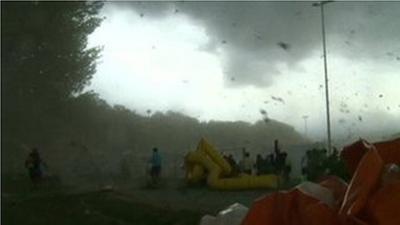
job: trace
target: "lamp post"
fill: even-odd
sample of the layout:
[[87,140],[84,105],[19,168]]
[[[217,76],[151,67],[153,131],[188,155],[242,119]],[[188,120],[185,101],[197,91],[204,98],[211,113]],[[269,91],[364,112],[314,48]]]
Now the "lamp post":
[[330,117],[329,98],[328,77],[327,64],[326,43],[325,32],[324,11],[324,5],[332,2],[334,1],[320,1],[322,2],[313,3],[312,6],[316,7],[320,7],[321,11],[321,16],[322,36],[323,52],[324,60],[324,64],[325,84],[326,106],[327,122],[327,127],[328,147],[328,153],[331,153],[331,136]]
[[304,129],[305,135],[307,138],[307,120],[309,116],[308,115],[305,115],[301,117],[304,119]]

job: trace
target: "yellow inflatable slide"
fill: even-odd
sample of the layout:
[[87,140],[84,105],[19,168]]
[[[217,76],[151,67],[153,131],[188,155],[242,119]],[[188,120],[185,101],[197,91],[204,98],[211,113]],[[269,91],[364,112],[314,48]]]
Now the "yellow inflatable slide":
[[275,188],[278,186],[279,176],[273,175],[251,176],[253,175],[242,174],[237,177],[228,177],[232,170],[230,165],[222,156],[219,152],[214,149],[212,145],[208,143],[205,139],[201,139],[196,151],[190,152],[185,156],[186,180],[190,183],[196,183],[206,178],[208,186],[215,189],[226,190],[254,189],[257,188]]

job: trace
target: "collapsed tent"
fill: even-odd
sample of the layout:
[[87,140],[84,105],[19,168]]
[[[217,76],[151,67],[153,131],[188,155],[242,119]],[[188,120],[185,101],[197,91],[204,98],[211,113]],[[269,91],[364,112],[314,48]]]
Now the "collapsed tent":
[[371,144],[364,140],[359,141],[344,148],[341,155],[352,175],[352,179],[348,185],[337,177],[330,177],[318,184],[306,182],[289,191],[281,191],[256,200],[243,220],[242,225],[344,225],[400,225],[400,170],[395,164],[400,164],[400,138],[389,141]]

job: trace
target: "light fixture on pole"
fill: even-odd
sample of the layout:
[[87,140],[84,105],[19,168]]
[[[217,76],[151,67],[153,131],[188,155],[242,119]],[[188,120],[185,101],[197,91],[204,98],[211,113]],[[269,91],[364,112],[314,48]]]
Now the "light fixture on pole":
[[327,120],[327,128],[328,148],[328,153],[331,153],[331,134],[330,119],[329,98],[328,77],[327,64],[326,43],[325,32],[324,11],[324,6],[325,4],[333,2],[334,1],[320,1],[322,2],[313,3],[312,6],[316,7],[320,7],[321,11],[321,16],[322,36],[323,52],[324,60],[324,64],[325,84],[326,106]]

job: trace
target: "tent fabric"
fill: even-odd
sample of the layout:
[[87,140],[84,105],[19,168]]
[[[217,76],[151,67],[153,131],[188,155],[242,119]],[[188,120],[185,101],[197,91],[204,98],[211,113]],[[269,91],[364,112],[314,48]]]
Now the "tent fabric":
[[351,180],[348,188],[344,197],[343,203],[339,212],[340,217],[345,221],[347,220],[351,221],[353,220],[357,221],[366,205],[371,195],[378,187],[383,168],[384,168],[384,163],[380,156],[378,152],[375,148],[371,146],[368,152],[364,155],[357,168],[354,175]]
[[326,178],[326,179],[319,183],[322,186],[329,189],[332,193],[334,198],[335,203],[334,201],[333,207],[335,210],[339,210],[345,195],[348,186],[346,182],[340,178],[335,176],[330,176]]
[[[341,157],[345,162],[350,174],[354,174],[357,167],[362,158],[365,154],[371,147],[371,144],[365,140],[361,139],[354,143],[343,148],[341,153]],[[400,164],[400,138],[398,138],[393,140],[381,142],[374,143],[373,146],[374,146],[385,163],[393,163]]]
[[[253,204],[241,225],[315,225],[400,225],[400,168],[393,166],[388,166],[389,163],[396,163],[400,162],[400,139],[370,144],[366,141],[362,139],[343,149],[342,156],[353,175],[351,180],[348,186],[338,178],[331,177],[317,184],[312,188],[305,189],[318,192],[328,189],[335,198],[334,204],[328,204],[320,198],[318,193],[307,193],[301,185],[287,192],[277,192],[257,200]],[[315,186],[321,185],[321,188],[315,188]]]
[[398,138],[391,141],[380,142],[372,144],[375,146],[384,162],[387,164],[389,163],[400,164],[400,138]]
[[325,225],[338,225],[339,223],[334,211],[326,204],[308,195],[296,188],[288,192],[278,192],[256,201],[255,202],[243,221],[241,225],[310,225],[320,225],[323,220]]

